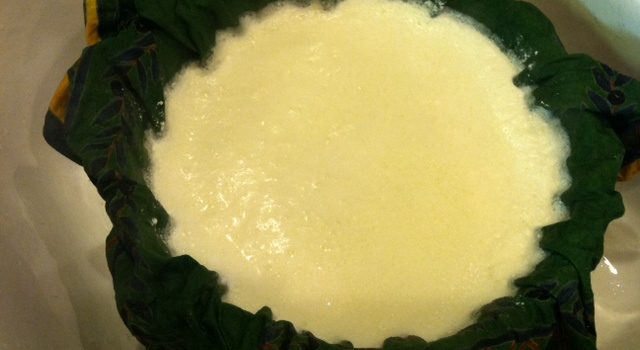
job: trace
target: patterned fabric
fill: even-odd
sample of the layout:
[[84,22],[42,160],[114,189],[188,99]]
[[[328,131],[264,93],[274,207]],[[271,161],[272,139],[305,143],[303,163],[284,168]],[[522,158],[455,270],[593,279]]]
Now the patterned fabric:
[[593,69],[594,77],[599,89],[588,90],[588,94],[594,107],[609,123],[625,146],[625,156],[619,178],[621,180],[627,180],[640,171],[640,87],[629,77],[615,71],[605,63]]
[[[188,256],[171,257],[163,239],[167,233],[169,217],[144,181],[149,162],[144,143],[147,132],[160,133],[164,119],[164,87],[186,62],[206,59],[215,43],[215,31],[236,26],[241,15],[265,7],[271,0],[85,0],[85,17],[88,48],[68,71],[53,98],[45,120],[44,137],[57,150],[82,166],[106,202],[106,209],[113,226],[106,243],[106,253],[113,280],[118,310],[126,326],[148,349],[213,349],[236,350],[353,349],[351,343],[329,344],[306,332],[298,333],[289,321],[274,321],[268,307],[253,314],[221,300],[224,290],[217,275]],[[572,154],[566,162],[574,183],[561,197],[571,212],[571,220],[545,227],[540,245],[549,253],[530,275],[517,280],[517,296],[498,299],[480,310],[477,323],[450,337],[429,342],[417,337],[389,338],[382,347],[387,350],[452,349],[595,349],[594,307],[589,274],[602,256],[604,232],[609,221],[623,213],[621,198],[613,189],[621,164],[625,165],[620,177],[630,177],[638,163],[638,102],[640,98],[640,84],[583,55],[568,56],[554,33],[552,25],[531,5],[513,0],[438,0],[435,8],[456,10],[475,18],[501,39],[501,45],[524,60],[526,68],[513,82],[534,87],[535,103],[548,109],[563,125],[572,143]]]

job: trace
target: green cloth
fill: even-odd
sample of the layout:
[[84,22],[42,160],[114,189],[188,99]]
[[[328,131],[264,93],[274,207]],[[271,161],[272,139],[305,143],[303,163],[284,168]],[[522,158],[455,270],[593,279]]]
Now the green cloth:
[[[169,217],[148,187],[144,177],[150,163],[144,141],[147,131],[160,132],[164,119],[163,88],[186,62],[206,60],[215,45],[215,31],[236,26],[241,15],[264,7],[273,1],[267,0],[87,0],[97,5],[99,42],[85,49],[80,58],[68,72],[68,94],[56,94],[56,99],[63,99],[64,112],[50,110],[45,118],[44,138],[57,150],[82,166],[106,202],[106,209],[113,226],[106,243],[106,253],[113,280],[118,310],[126,326],[149,349],[291,350],[298,349],[352,349],[349,342],[331,345],[306,332],[298,333],[290,322],[273,320],[268,307],[254,314],[221,301],[224,290],[215,272],[209,271],[189,256],[171,257],[164,242],[168,227]],[[589,274],[602,257],[604,232],[609,222],[623,213],[622,201],[614,186],[621,164],[633,158],[614,134],[637,124],[640,83],[622,75],[584,55],[567,55],[548,20],[533,5],[513,0],[449,0],[434,3],[439,10],[452,9],[473,17],[499,38],[503,48],[524,60],[526,68],[514,79],[515,84],[534,86],[535,104],[545,107],[561,122],[570,138],[572,151],[567,164],[574,183],[561,197],[570,210],[571,220],[546,227],[540,244],[549,254],[529,276],[516,280],[517,296],[500,298],[479,311],[477,323],[448,338],[426,341],[417,337],[391,338],[384,343],[385,350],[451,349],[595,349],[594,306]]]

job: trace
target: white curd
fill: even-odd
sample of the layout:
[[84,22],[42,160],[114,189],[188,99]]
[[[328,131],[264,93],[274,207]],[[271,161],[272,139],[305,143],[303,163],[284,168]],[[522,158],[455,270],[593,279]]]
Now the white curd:
[[558,197],[568,183],[564,162],[568,154],[568,141],[559,127],[528,107],[527,92],[514,86],[511,80],[521,68],[474,26],[447,12],[434,18],[420,5],[384,0],[347,0],[329,11],[317,6],[277,5],[243,21],[241,31],[221,33],[208,67],[188,67],[174,82],[166,98],[167,117],[165,134],[150,144],[153,167],[150,173],[153,190],[173,220],[169,244],[175,255],[189,254],[209,268],[218,271],[229,288],[224,300],[254,312],[268,304],[277,318],[293,321],[296,326],[331,341],[350,339],[356,346],[379,346],[385,337],[412,334],[431,339],[449,335],[473,322],[472,313],[488,301],[514,293],[513,279],[527,274],[543,255],[538,246],[539,228],[566,218]]

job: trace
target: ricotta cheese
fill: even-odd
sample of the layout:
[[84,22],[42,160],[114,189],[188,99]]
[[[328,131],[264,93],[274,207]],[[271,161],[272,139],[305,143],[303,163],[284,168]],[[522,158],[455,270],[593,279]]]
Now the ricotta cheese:
[[570,183],[564,164],[570,148],[562,129],[539,111],[530,109],[527,91],[515,87],[511,80],[522,68],[475,25],[450,12],[432,18],[426,8],[416,4],[385,0],[345,0],[329,11],[316,4],[305,7],[280,3],[242,21],[241,29],[220,33],[208,67],[191,66],[184,70],[167,91],[165,135],[150,142],[152,165],[150,176],[153,190],[172,218],[172,231],[167,242],[175,255],[189,254],[209,268],[218,271],[229,288],[225,300],[251,311],[269,305],[278,319],[290,320],[297,326],[329,341],[350,340],[357,346],[379,346],[386,337],[411,334],[431,339],[449,335],[473,322],[473,312],[493,299],[514,293],[513,279],[527,274],[544,254],[538,247],[540,228],[567,218],[558,196]]

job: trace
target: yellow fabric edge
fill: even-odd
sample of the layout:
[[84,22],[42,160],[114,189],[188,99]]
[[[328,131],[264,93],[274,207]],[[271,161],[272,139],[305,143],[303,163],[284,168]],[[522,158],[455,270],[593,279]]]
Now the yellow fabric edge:
[[86,20],[85,33],[85,40],[89,46],[94,45],[101,40],[98,29],[99,24],[98,9],[98,0],[85,0],[85,16]]
[[62,81],[61,81],[52,98],[49,107],[49,109],[54,116],[62,123],[64,123],[69,102],[70,98],[70,81],[68,75],[65,75]]
[[633,162],[622,168],[619,174],[618,179],[620,181],[627,181],[629,180],[639,173],[640,173],[640,159],[638,159]]

